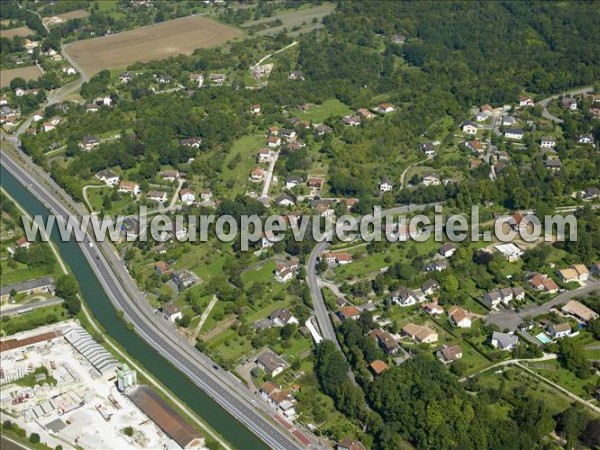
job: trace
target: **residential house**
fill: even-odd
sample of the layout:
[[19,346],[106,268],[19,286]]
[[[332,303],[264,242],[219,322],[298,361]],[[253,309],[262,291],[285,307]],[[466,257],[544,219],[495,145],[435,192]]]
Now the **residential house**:
[[134,73],[126,71],[128,72],[122,72],[118,77],[121,82],[125,83],[131,81],[133,78],[133,74]]
[[335,214],[335,210],[331,208],[331,202],[329,201],[323,200],[313,201],[313,207],[314,211],[320,215],[322,217],[326,217],[331,216]]
[[583,144],[594,144],[594,138],[592,134],[583,134],[578,137],[578,143]]
[[509,262],[515,262],[519,260],[523,256],[524,252],[519,247],[512,243],[508,243],[506,244],[500,244],[495,246],[496,250],[498,250],[505,258]]
[[212,201],[212,191],[208,189],[204,189],[201,193],[200,191],[200,200],[202,200],[204,202],[208,202]]
[[179,144],[183,146],[199,149],[202,142],[202,138],[198,137],[191,137],[189,138],[183,138],[179,140]]
[[157,261],[154,265],[154,269],[156,273],[160,276],[164,275],[169,274],[172,272],[171,266],[166,262],[162,261]]
[[340,265],[351,263],[353,260],[352,254],[345,252],[339,251],[341,252],[328,252],[321,256],[328,262],[333,262]]
[[571,282],[581,282],[586,281],[589,277],[589,272],[585,265],[581,264],[576,264],[564,269],[560,270],[557,272],[562,281],[566,283]]
[[516,120],[514,116],[508,115],[506,115],[502,117],[502,125],[505,126],[514,126],[514,125],[516,122]]
[[120,178],[116,173],[108,169],[100,171],[95,174],[95,178],[103,182],[108,186],[113,187],[119,184]]
[[291,175],[287,177],[285,181],[285,185],[286,189],[292,189],[297,186],[302,184],[304,181],[302,177],[295,175]]
[[571,325],[568,323],[562,323],[560,324],[550,324],[547,329],[549,334],[555,339],[559,339],[564,337],[568,337],[571,333]]
[[577,110],[578,104],[576,99],[572,97],[563,97],[561,101],[563,107],[572,110]]
[[146,197],[149,201],[150,200],[162,203],[166,202],[168,198],[167,192],[163,191],[152,190],[147,193]]
[[379,188],[380,192],[388,192],[393,190],[393,183],[390,178],[386,178],[380,181]]
[[478,127],[474,122],[470,121],[467,121],[463,123],[462,127],[462,131],[466,134],[474,135],[477,134],[478,128]]
[[250,177],[252,181],[262,181],[266,175],[266,171],[261,167],[256,166],[251,172],[251,176]]
[[569,300],[560,310],[565,314],[570,315],[583,322],[586,323],[597,318],[598,318],[598,314],[589,308],[578,301],[574,300]]
[[295,401],[289,392],[290,391],[275,391],[269,395],[270,402],[275,409],[281,412],[283,416],[291,420],[295,419],[296,412],[294,406]]
[[447,364],[451,363],[458,359],[462,358],[463,354],[460,345],[454,345],[450,346],[445,346],[440,350],[436,352],[436,356],[442,363]]
[[96,136],[84,136],[83,141],[79,143],[79,147],[84,150],[91,150],[99,145],[100,145],[100,139]]
[[262,396],[265,400],[271,402],[270,395],[280,390],[280,387],[271,381],[267,381],[260,387],[260,392]]
[[294,130],[288,129],[285,129],[281,130],[281,135],[285,140],[289,142],[295,140],[297,137],[297,132]]
[[384,372],[389,369],[389,367],[384,361],[378,360],[374,360],[369,366],[369,367],[374,375],[376,376],[380,375]]
[[419,299],[415,293],[411,290],[405,287],[402,287],[397,290],[390,293],[390,300],[394,303],[402,307],[406,307],[414,305],[419,302]]
[[268,127],[268,136],[278,136],[279,134],[280,129],[279,126],[275,125],[273,125]]
[[477,140],[473,140],[466,142],[466,146],[473,151],[477,153],[483,153],[484,149],[482,142]]
[[406,36],[399,34],[393,34],[390,38],[390,40],[393,44],[400,45],[404,44],[406,40]]
[[379,346],[387,353],[385,354],[393,355],[397,353],[399,349],[399,346],[395,339],[390,334],[383,330],[379,328],[380,329],[375,329],[370,332],[369,336],[377,340]]
[[279,136],[275,135],[272,135],[267,138],[267,143],[268,147],[275,148],[280,146],[282,142],[281,138]]
[[372,112],[365,108],[359,108],[356,112],[357,115],[364,119],[371,119],[377,116]]
[[295,200],[290,196],[286,194],[282,194],[275,199],[275,204],[279,206],[286,207],[290,207],[295,205]]
[[209,78],[210,80],[210,84],[216,86],[221,86],[224,84],[226,77],[224,74],[210,74]]
[[520,140],[523,138],[524,134],[523,129],[511,128],[504,132],[504,136],[509,139]]
[[299,70],[295,70],[288,73],[288,79],[293,80],[304,81],[305,79],[303,72]]
[[162,312],[164,317],[170,321],[173,322],[184,317],[180,307],[172,301],[167,303],[162,306]]
[[29,242],[25,236],[21,236],[16,242],[16,247],[20,249],[24,249],[26,250],[30,248],[31,244],[31,242]]
[[539,273],[535,273],[528,278],[528,283],[534,290],[548,294],[553,294],[558,292],[559,288],[552,278],[548,277],[547,275],[543,275]]
[[438,338],[438,334],[433,330],[427,326],[419,325],[413,323],[409,323],[402,328],[402,334],[417,342],[422,343],[433,343],[437,342]]
[[342,120],[342,121],[345,125],[353,127],[353,126],[357,126],[361,124],[361,120],[359,116],[344,116]]
[[360,317],[361,311],[356,307],[352,305],[347,305],[339,308],[338,312],[338,316],[343,320],[350,319],[356,320]]
[[286,366],[286,364],[280,357],[270,350],[265,350],[258,356],[255,362],[259,367],[265,371],[265,373],[272,377],[275,377],[281,373],[282,373]]
[[298,324],[299,322],[297,318],[296,319],[290,310],[283,308],[281,308],[274,311],[269,315],[269,319],[270,319],[274,326],[282,327],[288,324]]
[[540,142],[541,148],[554,148],[556,145],[556,138],[554,137],[549,136],[545,136],[543,137],[542,137]]
[[494,331],[491,337],[491,344],[493,347],[503,351],[511,351],[517,346],[518,342],[518,338],[516,335]]
[[326,134],[330,134],[333,130],[328,126],[324,124],[317,124],[319,125],[315,125],[315,131],[318,136],[322,136]]
[[555,158],[550,158],[546,159],[545,164],[546,168],[552,172],[560,172],[562,168],[562,164],[561,160],[557,157]]
[[283,283],[290,281],[293,277],[294,276],[294,272],[287,264],[281,263],[277,265],[275,273],[275,277],[278,282]]
[[160,175],[163,181],[173,182],[179,179],[180,175],[178,171],[176,170],[165,170],[160,172]]
[[449,266],[449,264],[447,260],[439,260],[428,263],[425,267],[425,271],[441,271],[446,270]]
[[444,313],[444,308],[441,306],[436,302],[432,302],[423,305],[423,309],[427,314],[435,316],[440,315]]
[[419,149],[424,152],[426,156],[431,157],[435,156],[436,152],[435,146],[432,142],[428,142],[419,145]]
[[321,190],[323,185],[325,181],[325,179],[320,177],[309,177],[307,181],[307,186],[312,189],[319,190]]
[[160,75],[158,79],[159,84],[167,84],[172,82],[173,81],[173,77],[169,75]]
[[451,323],[457,327],[462,328],[470,328],[472,324],[471,316],[470,312],[466,310],[456,306],[452,306],[448,312],[448,316]]
[[381,103],[376,109],[377,112],[379,113],[386,114],[394,111],[395,109],[393,105],[389,103]]
[[179,197],[180,195],[181,202],[187,205],[190,205],[195,202],[196,198],[193,190],[191,189],[181,189],[179,192]]
[[86,112],[96,112],[99,110],[98,105],[97,105],[94,103],[90,103],[86,105]]
[[519,106],[522,107],[526,107],[533,106],[536,104],[535,103],[531,97],[522,95],[519,98]]
[[121,181],[118,188],[118,192],[131,194],[136,196],[140,194],[140,188],[138,184],[134,182],[125,181]]
[[600,198],[600,189],[599,189],[595,187],[589,187],[591,188],[586,188],[583,192],[582,198],[585,200],[593,200],[597,198]]
[[469,164],[469,168],[472,170],[474,170],[480,167],[483,163],[483,161],[479,159],[472,159]]
[[259,104],[254,104],[250,106],[249,111],[253,114],[260,114],[261,112],[261,105]]
[[189,75],[188,79],[189,81],[197,83],[199,89],[200,88],[203,86],[204,80],[204,75],[200,73],[193,73]]
[[422,184],[426,186],[436,186],[441,184],[441,180],[439,176],[436,174],[432,172],[423,172]]
[[452,243],[446,243],[438,249],[438,253],[442,256],[446,258],[453,256],[457,249],[456,245]]
[[192,272],[183,268],[182,270],[174,271],[172,274],[172,279],[176,284],[179,290],[183,290],[195,284],[199,280],[197,276]]
[[476,114],[475,119],[476,122],[483,122],[487,120],[490,116],[490,114],[482,111],[481,111]]
[[523,289],[519,287],[515,288],[507,287],[509,288],[505,288],[497,289],[493,290],[484,294],[483,299],[487,306],[491,308],[496,308],[501,304],[508,305],[513,299],[524,300],[525,293]]
[[347,438],[343,439],[337,443],[336,450],[366,450],[366,447],[359,441],[353,439]]
[[259,150],[258,155],[258,162],[261,163],[267,163],[271,162],[274,156],[274,152],[270,150],[267,148],[263,148]]
[[422,291],[424,295],[432,295],[440,289],[440,286],[438,282],[432,279],[427,279],[423,284],[421,288]]

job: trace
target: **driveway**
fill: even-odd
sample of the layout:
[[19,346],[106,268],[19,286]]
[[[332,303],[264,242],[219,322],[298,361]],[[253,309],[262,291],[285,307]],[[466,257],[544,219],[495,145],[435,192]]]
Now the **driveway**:
[[518,313],[512,310],[502,310],[489,313],[484,319],[486,324],[496,324],[501,330],[508,329],[515,332],[524,319],[529,319],[549,312],[554,307],[565,303],[575,297],[580,297],[588,295],[596,290],[600,290],[600,281],[591,279],[587,281],[585,286],[579,288],[571,291],[567,291],[560,294],[549,301],[541,305],[531,305],[523,309]]

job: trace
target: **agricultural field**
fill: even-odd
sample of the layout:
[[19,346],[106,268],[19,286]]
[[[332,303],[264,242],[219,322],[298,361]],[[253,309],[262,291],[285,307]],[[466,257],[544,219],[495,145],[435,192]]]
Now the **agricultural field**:
[[91,14],[87,11],[83,10],[76,10],[68,12],[55,16],[58,17],[64,20],[69,20],[79,18],[84,18],[90,15]]
[[203,17],[191,16],[112,35],[73,43],[64,47],[71,57],[87,72],[94,73],[107,69],[125,67],[135,62],[146,62],[157,59],[161,59],[182,54],[191,54],[196,48],[209,48],[218,46],[230,40],[241,36],[242,32],[233,28]]
[[34,80],[38,79],[41,75],[41,73],[37,66],[28,66],[26,67],[21,67],[12,69],[0,70],[0,87],[4,88],[5,87],[9,86],[11,81],[16,78],[20,77],[26,80]]
[[[260,28],[261,24],[266,24],[279,19],[283,24],[278,26],[267,28],[258,32],[261,35],[275,35],[282,32],[285,27],[291,36],[296,36],[300,34],[304,34],[318,28],[322,27],[322,19],[333,11],[336,6],[334,3],[326,3],[322,5],[314,7],[302,8],[295,11],[285,12],[274,16],[246,22],[243,26],[245,28]],[[313,22],[316,17],[317,21]]]
[[16,36],[24,37],[36,34],[35,31],[25,26],[4,30],[0,30],[0,38],[7,38],[11,39]]

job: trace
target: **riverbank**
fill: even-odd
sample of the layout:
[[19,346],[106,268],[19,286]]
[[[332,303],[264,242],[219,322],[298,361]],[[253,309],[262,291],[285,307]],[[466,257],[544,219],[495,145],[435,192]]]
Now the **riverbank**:
[[[103,340],[102,345],[111,353],[120,360],[136,370],[140,376],[140,381],[146,380],[156,392],[180,413],[189,420],[190,420],[205,433],[206,441],[210,448],[215,448],[214,444],[218,444],[218,448],[229,450],[233,448],[219,434],[203,421],[150,373],[141,366],[139,362],[130,356],[125,349],[111,339],[106,332],[94,319],[90,311],[86,305],[84,296],[82,303],[82,309],[78,318],[82,326],[93,335],[97,335],[102,336]],[[51,249],[64,274],[70,273],[53,240],[48,240]],[[27,220],[32,221],[31,215],[6,189],[2,188],[2,192],[10,199],[27,219]]]

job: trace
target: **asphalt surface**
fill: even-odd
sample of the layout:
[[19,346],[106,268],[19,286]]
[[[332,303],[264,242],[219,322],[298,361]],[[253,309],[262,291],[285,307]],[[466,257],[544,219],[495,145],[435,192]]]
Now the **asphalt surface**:
[[548,112],[547,107],[550,102],[551,101],[565,95],[579,95],[589,93],[594,91],[593,87],[586,87],[577,89],[554,95],[544,99],[536,103],[544,108],[542,113],[543,117],[556,123],[563,123],[563,120],[555,116]]
[[[332,341],[340,348],[339,342],[337,340],[334,328],[320,287],[316,268],[317,260],[323,252],[332,244],[325,240],[316,245],[309,257],[306,268],[307,274],[307,279],[313,303],[313,307],[319,328],[324,339]],[[436,204],[424,204],[422,205],[412,205],[392,208],[382,211],[382,216],[404,213],[422,210],[435,205]],[[386,237],[382,236],[383,240]]]
[[504,309],[489,313],[484,319],[486,323],[496,324],[502,329],[508,329],[514,332],[523,321],[549,312],[553,307],[564,304],[573,298],[585,296],[596,290],[600,290],[600,281],[593,279],[586,281],[586,286],[570,291],[566,291],[561,293],[554,298],[541,305],[531,305],[524,308],[518,313],[510,309]]
[[8,305],[0,309],[0,316],[9,316],[16,315],[43,307],[51,306],[61,304],[64,302],[64,299],[57,297],[46,299],[31,303],[27,304],[17,305]]
[[[274,412],[266,405],[253,401],[253,392],[227,371],[215,369],[218,365],[205,355],[194,349],[187,341],[177,334],[174,328],[161,317],[155,314],[129,275],[122,261],[116,256],[112,247],[108,242],[101,243],[104,251],[98,251],[98,243],[94,242],[86,232],[84,241],[79,244],[81,249],[112,302],[118,309],[124,311],[125,318],[134,324],[137,333],[163,357],[171,362],[222,407],[270,447],[276,449],[298,449],[303,448],[289,433],[276,425],[269,416]],[[67,218],[71,214],[62,201],[55,198],[43,184],[10,159],[6,152],[1,152],[0,157],[1,164],[22,183],[56,215],[58,220]],[[123,278],[128,278],[130,283],[122,283],[115,274],[115,270]],[[131,291],[135,294],[131,297],[127,294]],[[262,412],[256,408],[263,408]]]

